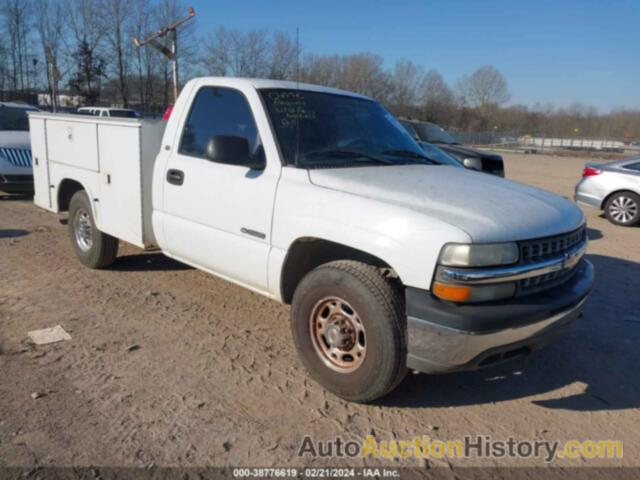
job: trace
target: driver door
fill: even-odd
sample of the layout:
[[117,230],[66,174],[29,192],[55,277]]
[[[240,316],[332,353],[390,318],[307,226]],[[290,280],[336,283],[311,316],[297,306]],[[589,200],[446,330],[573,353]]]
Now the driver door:
[[163,208],[164,212],[163,229],[167,252],[174,257],[256,290],[267,291],[267,263],[271,237],[271,223],[275,193],[280,172],[279,159],[267,159],[265,169],[251,169],[245,166],[212,162],[206,155],[206,145],[214,136],[227,135],[246,138],[253,155],[265,154],[251,106],[244,93],[236,89],[205,85],[196,90],[189,112],[182,121],[179,135],[166,163],[164,178]]

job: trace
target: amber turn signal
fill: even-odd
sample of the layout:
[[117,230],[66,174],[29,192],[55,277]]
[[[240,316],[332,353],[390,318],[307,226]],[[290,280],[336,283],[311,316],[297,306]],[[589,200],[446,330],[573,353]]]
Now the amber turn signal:
[[463,302],[468,301],[471,293],[471,288],[466,286],[452,285],[435,282],[433,286],[433,293],[438,297],[442,299],[451,301],[456,302]]

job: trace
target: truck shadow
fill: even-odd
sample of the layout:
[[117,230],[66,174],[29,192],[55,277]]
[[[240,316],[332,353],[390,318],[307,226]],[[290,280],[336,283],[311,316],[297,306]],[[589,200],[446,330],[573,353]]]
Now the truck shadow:
[[0,239],[5,238],[14,238],[26,236],[30,234],[30,232],[26,230],[18,229],[0,229]]
[[159,252],[157,253],[144,253],[140,254],[119,256],[110,268],[117,271],[141,272],[142,271],[176,271],[193,269],[191,267],[172,259]]
[[482,404],[531,397],[530,402],[542,408],[581,411],[618,410],[640,407],[640,318],[640,298],[637,294],[640,264],[602,255],[587,255],[596,268],[596,278],[593,291],[583,310],[581,318],[577,319],[568,333],[554,344],[527,357],[487,369],[446,375],[409,375],[398,389],[390,395],[380,400],[380,404],[405,408],[430,407],[434,408]]

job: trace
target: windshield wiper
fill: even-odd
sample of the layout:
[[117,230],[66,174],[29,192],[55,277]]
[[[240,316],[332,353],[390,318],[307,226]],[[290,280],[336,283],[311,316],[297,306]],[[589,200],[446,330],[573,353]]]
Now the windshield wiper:
[[437,164],[425,155],[409,150],[394,149],[396,150],[386,150],[380,153],[390,155],[420,160],[427,162],[430,164]]
[[366,153],[353,150],[339,149],[333,149],[329,150],[321,150],[304,154],[304,158],[326,157],[341,158],[346,158],[355,160],[359,158],[378,163],[389,165],[396,164],[393,161],[378,157],[367,154]]

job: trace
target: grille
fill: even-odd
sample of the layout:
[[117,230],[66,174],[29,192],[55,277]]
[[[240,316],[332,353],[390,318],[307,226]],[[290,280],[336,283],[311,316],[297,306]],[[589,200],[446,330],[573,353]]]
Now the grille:
[[537,262],[560,256],[568,252],[581,243],[586,240],[586,226],[583,226],[571,232],[564,234],[538,239],[520,242],[520,254],[521,262],[525,264],[530,263]]
[[540,292],[547,289],[552,288],[566,282],[572,277],[576,270],[575,268],[572,269],[553,272],[543,275],[522,280],[519,283],[518,289],[519,295],[527,295]]
[[32,167],[31,151],[27,149],[4,148],[0,148],[0,155],[4,156],[11,164],[17,167]]
[[[568,233],[544,238],[520,242],[521,263],[526,264],[538,262],[554,258],[560,257],[569,252],[586,241],[586,226],[583,226],[576,230]],[[569,280],[576,271],[575,267],[570,270],[562,270],[553,272],[519,281],[518,290],[518,295],[527,295],[545,290],[559,285]]]

